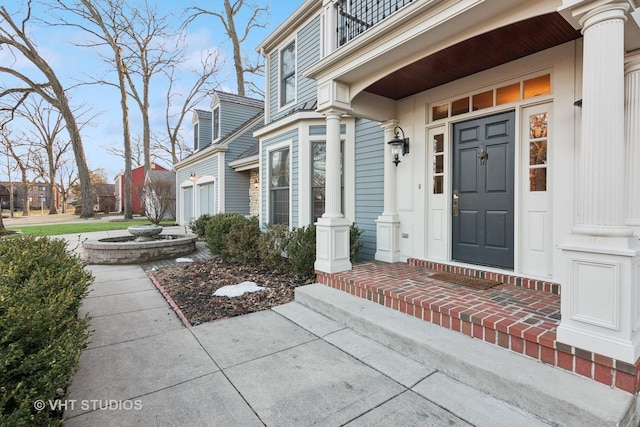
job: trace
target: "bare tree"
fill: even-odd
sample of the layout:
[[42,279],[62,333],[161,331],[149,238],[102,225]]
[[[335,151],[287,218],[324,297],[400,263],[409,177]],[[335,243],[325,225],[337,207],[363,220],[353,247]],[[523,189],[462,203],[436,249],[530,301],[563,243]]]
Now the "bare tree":
[[58,184],[60,191],[62,202],[62,213],[67,213],[66,210],[73,186],[78,182],[78,179],[76,171],[69,159],[65,157],[61,160],[58,171]]
[[169,216],[175,219],[175,187],[172,179],[158,176],[154,177],[147,176],[145,183],[143,193],[143,200],[145,211],[145,216],[153,223],[157,225],[164,219]]
[[[144,168],[146,174],[151,168],[151,130],[149,114],[150,106],[149,99],[151,88],[151,79],[156,75],[163,73],[166,68],[178,63],[184,58],[184,51],[179,49],[174,29],[168,24],[168,15],[160,15],[159,11],[145,0],[143,8],[134,8],[121,15],[119,24],[127,35],[128,41],[124,46],[126,51],[125,60],[128,68],[125,75],[129,86],[130,94],[137,103],[141,113],[143,126]],[[133,78],[139,79],[140,89]]]
[[[156,138],[152,132],[150,150],[151,162],[156,163],[161,163],[170,168],[172,163],[170,156],[169,148]],[[144,164],[144,150],[142,137],[139,135],[134,135],[132,138],[131,151],[131,160],[133,168],[136,168]],[[124,159],[124,151],[120,148],[116,146],[102,146],[109,153]]]
[[68,99],[66,90],[53,69],[40,53],[36,45],[31,39],[26,30],[30,20],[32,11],[31,0],[28,0],[22,20],[16,23],[17,13],[9,13],[4,6],[0,6],[0,49],[7,49],[16,59],[20,57],[25,59],[38,69],[44,78],[44,82],[38,83],[28,76],[20,72],[10,64],[0,66],[0,73],[10,76],[19,81],[24,86],[4,88],[0,92],[0,99],[10,95],[18,95],[17,101],[9,110],[11,120],[17,108],[19,108],[30,95],[37,94],[59,111],[64,119],[73,150],[78,170],[79,179],[83,186],[83,192],[88,192],[83,199],[81,216],[86,217],[93,216],[93,209],[89,199],[91,182],[79,128],[75,116]]
[[170,151],[172,163],[176,163],[184,158],[185,154],[189,154],[193,151],[181,140],[179,131],[187,114],[206,98],[212,94],[218,83],[210,81],[221,68],[220,56],[218,52],[213,50],[203,53],[200,59],[200,68],[190,70],[192,74],[197,75],[197,79],[187,94],[183,97],[183,101],[177,113],[172,113],[172,101],[178,94],[173,90],[178,80],[176,76],[176,66],[169,67],[168,74],[169,86],[166,93],[165,123],[169,142],[168,148]]
[[[192,13],[186,20],[185,25],[187,25],[201,15],[209,15],[218,18],[231,42],[233,49],[233,60],[238,94],[244,96],[249,91],[262,95],[262,92],[251,82],[244,78],[246,74],[262,75],[263,71],[263,65],[260,61],[259,56],[253,61],[247,54],[243,56],[242,45],[246,40],[249,34],[253,28],[265,28],[266,24],[260,21],[263,15],[269,15],[269,7],[252,4],[245,4],[244,0],[235,0],[232,4],[231,0],[224,0],[224,12],[214,11],[207,10],[196,6],[189,9]],[[243,24],[240,33],[238,31],[236,19],[245,6],[250,10],[251,15],[247,21]]]
[[115,68],[118,79],[118,84],[113,84],[103,80],[97,82],[104,84],[111,84],[119,89],[123,128],[123,155],[125,162],[124,217],[129,220],[133,217],[131,199],[132,189],[131,178],[131,143],[128,100],[127,77],[128,70],[123,57],[123,48],[125,32],[121,24],[122,16],[126,15],[125,9],[125,0],[108,0],[98,3],[87,0],[78,0],[74,2],[59,3],[53,10],[71,13],[82,19],[78,21],[70,21],[58,16],[57,23],[51,25],[65,25],[79,28],[96,38],[97,42],[89,44],[77,44],[86,47],[95,47],[108,46],[113,54],[113,58],[101,57],[104,61],[110,64]]
[[0,130],[0,142],[6,155],[11,157],[20,173],[22,188],[21,196],[22,212],[23,216],[28,216],[30,211],[29,194],[30,189],[37,177],[31,180],[29,178],[33,171],[33,152],[28,145],[18,143],[16,138],[13,138],[7,126]]
[[31,131],[27,135],[26,141],[32,147],[34,155],[34,165],[36,172],[49,186],[49,195],[48,199],[52,201],[49,205],[49,214],[58,214],[55,199],[55,187],[57,183],[57,173],[63,157],[71,149],[71,141],[62,141],[59,136],[65,129],[63,118],[53,107],[45,103],[42,98],[33,98],[23,103],[17,113],[29,122]]

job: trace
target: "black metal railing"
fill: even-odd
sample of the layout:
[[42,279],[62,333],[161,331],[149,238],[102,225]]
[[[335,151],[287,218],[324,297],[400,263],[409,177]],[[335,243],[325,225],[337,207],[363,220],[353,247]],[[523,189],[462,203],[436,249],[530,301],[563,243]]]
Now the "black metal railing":
[[338,46],[342,46],[379,22],[385,19],[403,7],[411,3],[413,0],[341,0],[337,2],[338,24],[337,28]]

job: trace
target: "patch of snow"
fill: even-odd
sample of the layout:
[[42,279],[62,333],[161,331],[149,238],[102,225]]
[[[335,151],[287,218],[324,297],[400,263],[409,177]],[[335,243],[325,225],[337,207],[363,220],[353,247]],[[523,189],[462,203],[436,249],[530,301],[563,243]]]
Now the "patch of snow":
[[191,258],[177,258],[175,261],[179,263],[185,263],[189,262],[190,263],[195,261]]
[[265,287],[259,286],[254,282],[245,281],[235,285],[230,285],[224,286],[216,290],[213,295],[218,296],[235,297],[243,295],[245,293],[253,292],[257,292],[265,289]]

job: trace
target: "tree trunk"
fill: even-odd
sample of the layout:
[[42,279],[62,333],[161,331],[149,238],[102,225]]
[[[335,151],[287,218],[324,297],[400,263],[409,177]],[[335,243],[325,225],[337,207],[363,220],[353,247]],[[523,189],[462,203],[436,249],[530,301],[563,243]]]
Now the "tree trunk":
[[0,208],[0,236],[6,235],[8,233],[4,225],[3,220],[2,212],[2,208]]
[[50,185],[49,194],[50,192],[49,214],[58,214],[56,203],[56,194],[55,190],[56,176],[56,169],[54,161],[54,158],[51,145],[48,150],[49,172],[49,181]]
[[121,103],[123,127],[123,147],[125,163],[124,204],[124,219],[133,219],[132,204],[132,170],[130,128],[129,120],[128,97],[126,88],[125,75],[126,70],[122,57],[122,52],[121,48],[115,47],[115,51],[120,91],[121,95]]
[[235,26],[233,10],[229,0],[224,0],[225,7],[225,11],[227,19],[227,24],[229,28],[229,36],[231,40],[233,48],[233,54],[234,66],[237,82],[237,87],[238,95],[245,96],[244,68],[242,60],[240,43]]

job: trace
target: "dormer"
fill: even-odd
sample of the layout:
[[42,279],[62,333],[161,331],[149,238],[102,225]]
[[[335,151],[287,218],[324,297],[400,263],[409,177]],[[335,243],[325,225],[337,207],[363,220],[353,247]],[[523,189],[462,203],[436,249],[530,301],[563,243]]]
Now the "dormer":
[[219,141],[226,137],[240,126],[263,111],[264,105],[264,101],[238,95],[217,91],[215,91],[212,97],[211,106],[211,132],[213,144]]
[[193,129],[194,141],[193,147],[195,152],[204,149],[212,143],[212,115],[211,111],[195,109],[193,112],[192,122],[194,127]]

